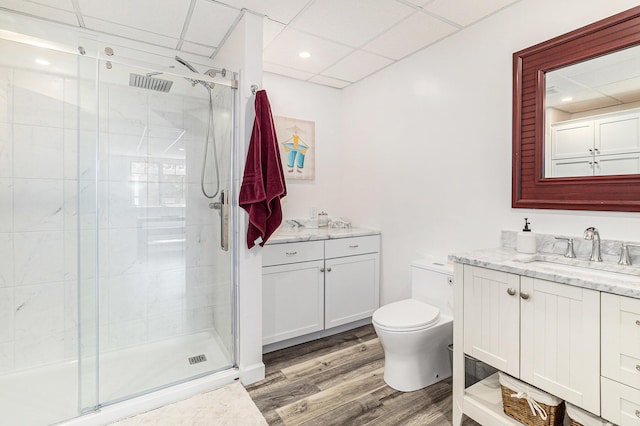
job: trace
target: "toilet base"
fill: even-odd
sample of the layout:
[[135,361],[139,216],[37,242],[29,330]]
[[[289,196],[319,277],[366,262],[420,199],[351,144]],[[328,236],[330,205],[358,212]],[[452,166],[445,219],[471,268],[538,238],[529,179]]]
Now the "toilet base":
[[391,388],[404,392],[409,392],[421,389],[451,376],[452,372],[448,349],[448,345],[452,343],[453,323],[452,319],[442,316],[439,323],[425,330],[406,332],[389,332],[374,325],[385,353],[384,380]]

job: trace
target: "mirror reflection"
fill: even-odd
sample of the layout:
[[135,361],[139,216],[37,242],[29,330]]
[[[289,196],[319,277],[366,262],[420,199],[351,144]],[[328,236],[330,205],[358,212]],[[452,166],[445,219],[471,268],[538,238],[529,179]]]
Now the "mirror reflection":
[[544,178],[640,174],[640,45],[545,73],[545,97]]

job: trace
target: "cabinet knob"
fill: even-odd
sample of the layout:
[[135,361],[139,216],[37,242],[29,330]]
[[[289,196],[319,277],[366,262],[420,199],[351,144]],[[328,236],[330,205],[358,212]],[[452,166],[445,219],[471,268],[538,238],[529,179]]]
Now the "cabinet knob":
[[525,292],[521,292],[520,295],[521,298],[525,300],[528,299],[529,299],[530,295],[529,294]]
[[356,244],[357,245],[349,245],[349,248],[357,248],[360,246]]
[[635,321],[636,325],[640,326],[640,320],[637,320]]
[[327,272],[331,272],[332,270],[331,266],[330,268],[329,266],[327,269]]
[[507,291],[508,295],[513,296],[516,294],[516,290],[512,288],[508,288]]
[[321,269],[320,267],[320,272],[325,272],[325,268],[323,266]]
[[635,367],[637,371],[640,371],[640,365],[636,365]]
[[293,251],[295,252],[285,252],[286,256],[295,256],[297,253],[297,251]]
[[640,410],[636,410],[635,413],[636,416],[640,418]]

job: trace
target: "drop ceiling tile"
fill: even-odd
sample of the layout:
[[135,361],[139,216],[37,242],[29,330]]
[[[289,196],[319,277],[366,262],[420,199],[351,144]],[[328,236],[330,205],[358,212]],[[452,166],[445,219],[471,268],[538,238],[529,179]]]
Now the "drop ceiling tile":
[[23,0],[2,0],[1,5],[4,8],[52,21],[63,23],[75,26],[79,25],[75,13],[41,4]]
[[210,57],[214,53],[215,49],[213,46],[207,46],[195,43],[187,42],[189,41],[184,41],[180,50],[187,52],[193,53],[198,55]]
[[72,0],[22,0],[25,1],[29,1],[43,5],[69,11],[74,11]]
[[345,81],[324,76],[320,75],[316,75],[308,80],[309,81],[315,83],[333,87],[341,89],[351,84],[350,82]]
[[[265,49],[263,57],[265,61],[291,68],[312,73],[318,73],[336,62],[343,57],[350,53],[353,50],[345,46],[294,30],[286,29]],[[307,51],[311,53],[311,57],[307,59],[302,59],[297,55],[302,51]]]
[[359,47],[414,12],[413,8],[393,0],[321,0],[314,3],[292,22],[292,27],[305,32],[355,47]]
[[362,51],[356,51],[321,73],[322,75],[351,82],[357,81],[367,76],[392,63],[392,60],[370,53]]
[[519,0],[484,0],[480,1],[458,0],[436,0],[424,6],[424,9],[463,26],[466,26],[511,4]]
[[285,24],[289,24],[294,17],[303,10],[306,5],[313,0],[220,0],[224,3],[231,5],[239,10],[243,8],[268,16],[272,20]]
[[263,62],[263,71],[286,76],[297,79],[302,80],[307,80],[313,76],[313,74],[306,72],[297,70],[268,62]]
[[384,33],[363,47],[364,50],[398,60],[403,58],[408,55],[456,31],[457,28],[422,12],[417,12],[390,30]]
[[181,34],[190,4],[189,0],[158,1],[154,0],[77,0],[84,18],[90,17],[157,34],[162,34],[168,37],[179,38]]
[[177,38],[173,38],[140,30],[135,28],[128,27],[97,19],[88,17],[84,17],[85,26],[89,29],[94,30],[110,34],[114,34],[119,36],[152,44],[171,48],[175,48],[179,40]]
[[207,45],[218,46],[226,33],[234,23],[235,19],[239,16],[240,12],[236,9],[218,4],[205,0],[197,0],[193,13],[184,38],[190,41]]
[[268,18],[264,18],[263,27],[263,47],[267,47],[284,29],[285,25],[279,23]]

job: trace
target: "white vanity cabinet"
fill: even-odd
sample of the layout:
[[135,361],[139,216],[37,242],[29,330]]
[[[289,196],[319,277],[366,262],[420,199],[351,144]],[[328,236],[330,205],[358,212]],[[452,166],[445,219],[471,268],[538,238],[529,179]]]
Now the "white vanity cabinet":
[[379,265],[380,235],[368,235],[364,236],[339,238],[316,241],[269,244],[263,248],[263,346],[352,323],[370,317],[379,306]]
[[379,240],[378,236],[368,236],[351,238],[331,240],[325,241],[325,328],[328,329],[372,316],[373,312],[379,307]]
[[[462,268],[462,295],[458,289],[455,304],[456,312],[454,346],[462,342],[465,353],[517,378],[596,414],[600,414],[600,344],[599,327],[600,293],[596,291],[469,265],[456,264],[456,281]],[[457,376],[464,375],[459,362],[454,361],[454,398],[463,400],[463,406],[475,414],[475,419],[486,425],[519,424],[503,414],[499,396],[491,404],[483,402],[473,391],[462,391]],[[461,317],[463,326],[456,325]],[[462,300],[462,306],[458,306],[458,300]]]
[[267,246],[263,253],[263,267],[262,271],[263,291],[263,344],[269,344],[321,330],[324,328],[324,275],[322,271],[324,267],[324,246],[322,241],[293,243]]
[[640,299],[633,298],[603,293],[602,298],[601,330],[602,338],[602,417],[621,426],[628,425],[640,425]]

